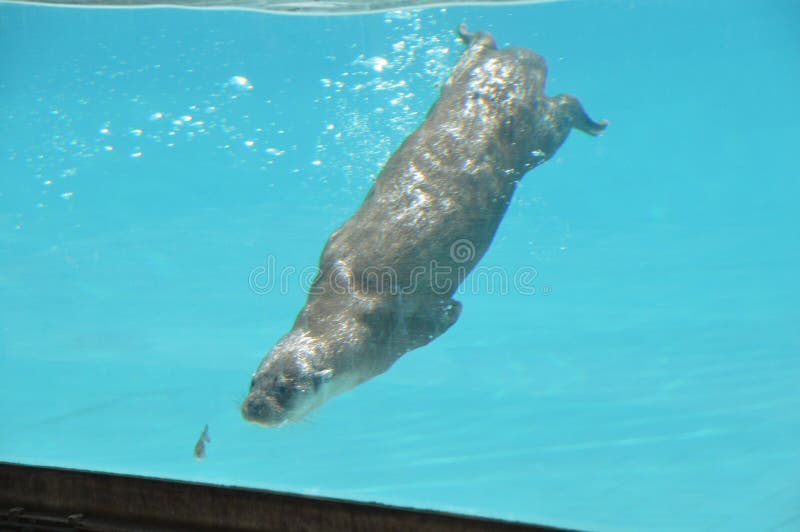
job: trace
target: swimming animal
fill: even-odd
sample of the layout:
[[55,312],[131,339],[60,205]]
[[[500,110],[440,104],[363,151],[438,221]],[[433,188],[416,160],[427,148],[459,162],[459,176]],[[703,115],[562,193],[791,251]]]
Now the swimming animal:
[[552,157],[573,128],[597,136],[608,123],[592,121],[574,95],[544,96],[546,61],[532,50],[517,48],[498,50],[491,35],[484,32],[469,33],[463,24],[458,31],[467,47],[426,118],[389,159],[358,211],[329,237],[320,257],[318,274],[311,287],[305,307],[300,312],[291,330],[277,342],[255,371],[240,412],[246,420],[271,427],[300,419],[329,399],[389,369],[404,353],[429,343],[450,328],[459,318],[462,305],[451,297],[461,281],[486,252],[523,174]]
[[206,458],[206,443],[212,442],[208,433],[208,425],[206,424],[194,448],[194,455],[197,460],[202,460]]
[[231,10],[252,10],[286,14],[309,15],[342,15],[450,5],[479,5],[526,4],[553,2],[559,0],[0,0],[13,3],[36,4],[67,7],[102,8],[150,8],[154,7]]

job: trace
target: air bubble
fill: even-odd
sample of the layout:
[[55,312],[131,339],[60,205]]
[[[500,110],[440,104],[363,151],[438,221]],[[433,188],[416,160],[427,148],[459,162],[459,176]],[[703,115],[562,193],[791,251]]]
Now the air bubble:
[[376,72],[382,72],[389,65],[389,61],[382,57],[374,57],[369,59],[364,62],[369,66]]
[[243,90],[251,90],[254,88],[251,82],[244,76],[238,75],[234,75],[229,80],[229,84],[234,87]]

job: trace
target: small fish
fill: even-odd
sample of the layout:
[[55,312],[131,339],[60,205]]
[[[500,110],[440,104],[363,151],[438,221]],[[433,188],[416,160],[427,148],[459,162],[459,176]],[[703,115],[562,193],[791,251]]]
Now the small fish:
[[197,460],[203,460],[206,456],[206,443],[212,442],[208,433],[208,425],[206,424],[194,448],[194,455]]

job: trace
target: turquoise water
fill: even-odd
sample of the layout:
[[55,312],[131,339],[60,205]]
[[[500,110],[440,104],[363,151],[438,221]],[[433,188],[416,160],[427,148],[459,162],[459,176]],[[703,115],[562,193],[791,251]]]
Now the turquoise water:
[[[675,2],[579,2],[312,18],[234,12],[65,10],[0,4],[0,460],[277,489],[599,530],[800,530],[800,281],[797,146],[800,135],[800,10],[795,2]],[[463,21],[494,33],[499,43],[534,48],[550,61],[549,93],[574,92],[593,116],[612,122],[600,139],[574,133],[553,160],[526,176],[483,264],[512,272],[535,267],[535,295],[467,283],[460,322],[430,345],[406,355],[387,373],[331,401],[304,422],[274,430],[247,424],[238,415],[252,373],[266,351],[289,328],[305,297],[303,287],[328,235],[356,209],[388,154],[418,125],[461,50],[451,30]],[[264,291],[257,274],[270,264],[286,274],[286,284]],[[212,439],[202,462],[191,451],[206,422]]]

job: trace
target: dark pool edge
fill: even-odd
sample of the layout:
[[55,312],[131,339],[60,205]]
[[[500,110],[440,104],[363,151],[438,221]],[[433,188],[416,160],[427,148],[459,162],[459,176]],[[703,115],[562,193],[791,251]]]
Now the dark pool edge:
[[271,531],[406,531],[564,531],[564,529],[441,512],[253,489],[134,476],[0,462],[0,530],[190,530]]

